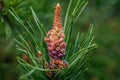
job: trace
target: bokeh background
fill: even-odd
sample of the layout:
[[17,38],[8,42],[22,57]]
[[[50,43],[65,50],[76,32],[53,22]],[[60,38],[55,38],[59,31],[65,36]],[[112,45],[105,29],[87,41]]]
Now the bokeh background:
[[[76,26],[76,30],[73,31],[80,30],[81,32],[85,32],[88,30],[89,26],[91,23],[94,24],[94,33],[95,39],[94,41],[98,44],[98,48],[94,50],[94,51],[90,56],[90,63],[88,71],[87,71],[85,77],[86,75],[87,80],[120,80],[120,0],[88,0],[89,4],[88,5],[83,12],[77,22]],[[19,30],[20,26],[18,26],[10,15],[8,11],[8,8],[9,10],[12,6],[23,19],[27,19],[27,18],[31,19],[30,7],[32,6],[34,9],[39,18],[44,25],[47,30],[51,28],[53,21],[54,11],[55,5],[59,2],[62,6],[62,13],[63,19],[64,21],[65,11],[66,11],[69,0],[3,0],[3,2],[0,1],[0,80],[17,80],[17,79],[19,75],[19,71],[17,68],[17,62],[16,57],[17,53],[15,48],[14,39],[16,35],[16,31]],[[73,8],[77,1],[77,0],[73,0],[73,4],[72,6]]]

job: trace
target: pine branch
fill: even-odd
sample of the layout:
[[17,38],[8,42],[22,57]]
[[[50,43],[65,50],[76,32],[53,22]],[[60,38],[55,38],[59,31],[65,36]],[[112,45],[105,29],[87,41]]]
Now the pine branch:
[[[62,26],[61,20],[61,16],[60,11],[61,13],[61,8],[60,4],[57,4],[55,12],[54,23],[53,27],[46,35],[46,32],[43,25],[39,20],[34,11],[32,7],[31,10],[34,20],[34,22],[32,22],[28,20],[23,21],[18,15],[14,9],[12,7],[9,11],[11,14],[17,21],[22,27],[24,31],[23,32],[19,32],[17,38],[15,39],[17,50],[18,48],[19,55],[22,56],[17,58],[21,69],[22,67],[23,76],[20,77],[20,79],[28,79],[28,80],[32,79],[39,80],[39,79],[46,80],[75,80],[82,80],[86,69],[86,61],[87,63],[89,57],[89,53],[95,48],[98,46],[93,42],[94,37],[92,33],[93,31],[93,25],[90,25],[90,28],[87,34],[83,34],[79,32],[77,32],[76,39],[75,38],[73,42],[72,39],[72,37],[75,24],[79,17],[81,13],[84,9],[88,2],[83,2],[79,0],[78,0],[71,15],[69,11],[71,10],[72,0],[70,0],[66,14],[64,26],[64,29]],[[69,21],[68,18],[68,17],[71,17]],[[57,45],[57,47],[55,46],[53,45]],[[66,51],[66,55],[64,54]],[[65,32],[65,36],[64,34]],[[44,39],[45,37],[45,41]],[[65,38],[65,42],[64,40]],[[67,47],[66,45],[67,43]],[[62,45],[62,49],[61,47]]]

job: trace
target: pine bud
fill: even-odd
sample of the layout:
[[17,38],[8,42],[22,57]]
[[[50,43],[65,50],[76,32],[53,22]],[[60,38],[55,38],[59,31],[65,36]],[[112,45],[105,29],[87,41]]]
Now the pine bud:
[[48,48],[49,54],[52,58],[57,59],[63,59],[61,58],[65,56],[66,48],[66,43],[64,42],[65,36],[63,32],[63,30],[61,18],[61,8],[60,4],[57,4],[55,11],[54,21],[54,25],[52,30],[49,31],[46,38],[45,39],[46,43],[48,44]]
[[57,4],[55,11],[54,22],[54,24],[52,30],[51,30],[47,33],[47,37],[45,38],[46,44],[47,42],[49,54],[52,59],[50,62],[50,64],[48,64],[48,68],[51,69],[62,69],[68,67],[68,63],[66,63],[63,59],[62,61],[62,57],[64,57],[66,53],[66,45],[67,45],[64,40],[65,38],[65,37],[62,25],[61,16],[61,8],[60,4]]
[[28,55],[24,54],[23,57],[23,58],[26,62],[30,63],[30,60]]
[[39,50],[38,52],[38,56],[41,58],[42,58],[42,54]]

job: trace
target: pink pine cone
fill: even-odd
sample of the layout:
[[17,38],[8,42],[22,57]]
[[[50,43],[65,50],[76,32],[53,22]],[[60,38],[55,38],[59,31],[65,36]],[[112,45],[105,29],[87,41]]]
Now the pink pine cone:
[[56,6],[54,21],[54,24],[53,29],[49,31],[46,38],[45,39],[46,43],[47,41],[49,54],[53,59],[62,59],[63,55],[64,57],[66,53],[66,43],[64,42],[65,36],[63,30],[61,19],[61,8],[59,4]]

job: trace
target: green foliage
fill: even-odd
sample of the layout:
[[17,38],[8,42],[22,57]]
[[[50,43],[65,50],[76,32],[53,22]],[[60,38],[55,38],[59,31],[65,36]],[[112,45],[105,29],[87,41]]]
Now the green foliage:
[[[92,42],[94,38],[92,33],[93,29],[93,25],[90,25],[90,28],[87,34],[85,35],[80,32],[77,32],[76,38],[73,42],[72,39],[73,33],[75,26],[75,24],[79,17],[81,13],[84,9],[88,2],[79,0],[78,1],[72,12],[70,12],[71,7],[72,3],[72,0],[70,0],[66,14],[64,22],[64,32],[66,37],[65,40],[67,44],[67,48],[66,55],[64,58],[69,63],[69,67],[65,69],[48,69],[44,68],[45,62],[48,62],[49,64],[50,58],[47,49],[46,43],[44,41],[45,35],[46,37],[46,32],[42,23],[40,22],[33,9],[31,7],[31,12],[33,16],[34,22],[33,22],[29,20],[22,20],[17,14],[16,12],[12,7],[9,11],[12,15],[22,27],[22,31],[18,31],[18,34],[15,40],[17,44],[16,45],[18,52],[19,57],[17,57],[21,70],[21,75],[20,79],[29,80],[33,79],[34,80],[50,80],[48,79],[55,80],[83,80],[84,78],[84,73],[87,68],[86,65],[86,63],[88,59],[90,51],[97,47],[96,46],[96,44]],[[29,56],[31,64],[30,62],[30,64],[25,61],[22,57],[23,54],[25,54]],[[41,51],[43,55],[43,63],[40,62],[41,59],[38,56],[38,51]],[[47,74],[52,71],[53,71],[56,73],[53,77],[49,77]]]

